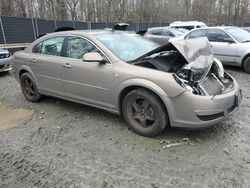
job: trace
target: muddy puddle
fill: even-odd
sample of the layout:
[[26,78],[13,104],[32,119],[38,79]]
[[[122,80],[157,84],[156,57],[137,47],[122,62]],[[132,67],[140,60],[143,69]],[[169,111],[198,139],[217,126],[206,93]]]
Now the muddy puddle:
[[33,110],[29,110],[22,108],[13,108],[2,105],[0,105],[0,131],[2,131],[24,125],[25,123],[29,121],[32,114],[33,114]]

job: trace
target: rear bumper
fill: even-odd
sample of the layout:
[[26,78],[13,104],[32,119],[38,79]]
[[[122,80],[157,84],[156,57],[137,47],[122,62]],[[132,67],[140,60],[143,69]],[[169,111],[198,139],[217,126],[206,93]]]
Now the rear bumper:
[[241,101],[242,95],[237,82],[234,79],[234,88],[230,91],[214,97],[212,96],[202,96],[191,94],[193,93],[186,92],[174,98],[168,99],[168,109],[170,117],[170,122],[172,127],[178,127],[195,129],[199,129],[209,127],[217,124],[221,122],[236,111],[237,111],[239,105]]
[[11,58],[3,58],[5,59],[0,59],[0,72],[3,72],[11,70]]

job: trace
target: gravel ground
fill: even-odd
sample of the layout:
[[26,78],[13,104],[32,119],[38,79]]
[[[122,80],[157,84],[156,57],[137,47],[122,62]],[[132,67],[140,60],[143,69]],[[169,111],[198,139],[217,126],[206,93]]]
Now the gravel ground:
[[[151,139],[139,136],[128,129],[122,118],[98,109],[45,96],[40,103],[30,103],[25,100],[18,84],[11,74],[1,73],[0,80],[0,188],[9,187],[101,187],[180,187],[250,187],[250,181],[250,87],[250,76],[239,69],[227,68],[230,73],[236,78],[242,88],[244,97],[238,112],[221,124],[209,129],[197,131],[192,131],[176,129],[168,129],[158,137]],[[170,142],[179,145],[178,147],[168,147]]]

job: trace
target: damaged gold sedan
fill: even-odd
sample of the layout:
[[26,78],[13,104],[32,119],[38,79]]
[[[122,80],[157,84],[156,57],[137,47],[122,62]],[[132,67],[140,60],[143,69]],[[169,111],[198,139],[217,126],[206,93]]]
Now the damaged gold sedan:
[[173,127],[202,128],[217,124],[236,111],[241,100],[241,91],[237,83],[232,76],[225,72],[220,61],[214,58],[212,51],[207,39],[193,39],[168,43],[161,46],[133,33],[114,31],[101,30],[99,31],[70,31],[54,33],[43,36],[34,42],[24,50],[16,53],[12,57],[14,73],[21,86],[23,93],[27,100],[34,102],[38,101],[42,95],[48,95],[96,107],[122,115],[132,130],[141,135],[152,137],[159,134],[169,125]]

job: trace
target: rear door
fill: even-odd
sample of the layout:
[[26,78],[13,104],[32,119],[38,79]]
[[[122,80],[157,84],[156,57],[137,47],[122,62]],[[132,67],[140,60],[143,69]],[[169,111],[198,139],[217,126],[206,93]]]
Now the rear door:
[[224,31],[220,29],[208,29],[207,32],[207,37],[213,49],[215,57],[219,59],[221,61],[226,64],[234,64],[236,60],[237,50],[237,43],[234,42],[229,42],[227,41],[231,39],[233,41],[233,39]]
[[114,106],[113,95],[113,71],[111,63],[101,64],[97,62],[86,62],[82,60],[84,54],[90,52],[97,52],[104,55],[91,41],[85,38],[75,36],[71,36],[67,38],[65,54],[66,58],[64,60],[65,66],[63,72],[63,83],[65,90],[65,95],[69,98],[86,103],[93,105],[97,105],[106,108],[110,109]]
[[65,37],[61,36],[59,37],[55,37],[51,38],[39,43],[33,48],[32,53],[29,58],[29,64],[32,71],[35,75],[39,89],[40,90],[50,94],[63,95],[64,91],[63,90],[62,80],[63,62],[62,63],[63,57],[62,58],[61,55]]

